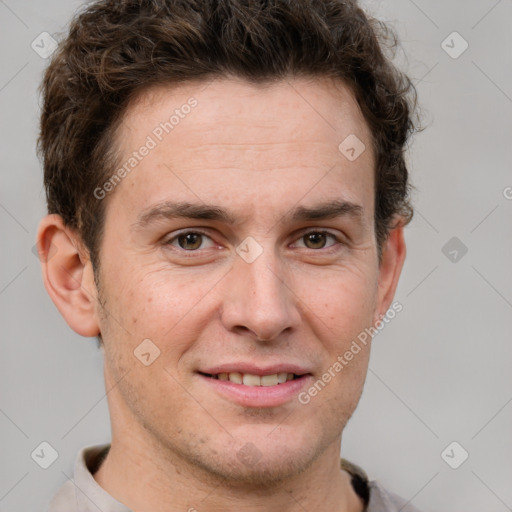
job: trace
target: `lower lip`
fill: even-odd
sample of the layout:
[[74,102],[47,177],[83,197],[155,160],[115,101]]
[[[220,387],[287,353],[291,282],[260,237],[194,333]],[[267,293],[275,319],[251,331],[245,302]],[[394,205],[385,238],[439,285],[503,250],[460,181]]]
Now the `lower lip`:
[[220,394],[232,401],[244,407],[276,407],[284,404],[296,397],[301,390],[311,381],[313,375],[305,375],[290,381],[272,386],[248,386],[227,381],[212,378],[199,374],[206,384],[211,386]]

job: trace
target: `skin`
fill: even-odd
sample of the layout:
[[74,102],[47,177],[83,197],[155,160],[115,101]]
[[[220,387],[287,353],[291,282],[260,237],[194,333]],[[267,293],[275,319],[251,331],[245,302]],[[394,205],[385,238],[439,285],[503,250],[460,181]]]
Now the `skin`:
[[[94,478],[105,490],[135,511],[300,511],[304,510],[359,511],[363,508],[339,462],[342,433],[360,398],[368,366],[369,346],[362,350],[305,406],[296,397],[277,407],[253,407],[236,404],[209,387],[196,370],[225,362],[241,361],[262,364],[293,362],[309,367],[314,382],[347,350],[360,332],[373,325],[390,306],[405,256],[402,224],[390,232],[379,263],[374,226],[374,163],[369,130],[349,88],[326,79],[291,79],[262,87],[229,76],[212,82],[147,89],[129,106],[115,141],[121,163],[142,145],[157,125],[193,96],[199,104],[108,194],[105,227],[100,253],[99,291],[96,287],[90,260],[77,235],[54,214],[41,221],[38,237],[41,254],[55,246],[54,256],[42,263],[45,287],[69,326],[84,337],[101,334],[104,341],[104,371],[112,428],[112,448]],[[228,211],[237,222],[182,218],[162,218],[145,226],[137,225],[138,216],[166,201],[213,204]],[[360,215],[345,214],[328,219],[290,221],[286,214],[298,206],[310,207],[340,199],[359,205]],[[365,143],[367,149],[352,163],[337,148],[350,133]],[[235,250],[248,235],[254,238],[264,251],[253,263],[246,263]],[[149,337],[161,353],[149,367],[133,356],[138,344]],[[199,229],[205,236],[194,241],[192,251],[180,247],[177,231]],[[236,453],[248,442],[260,459],[247,465]],[[310,240],[305,231],[328,231],[330,235]]]

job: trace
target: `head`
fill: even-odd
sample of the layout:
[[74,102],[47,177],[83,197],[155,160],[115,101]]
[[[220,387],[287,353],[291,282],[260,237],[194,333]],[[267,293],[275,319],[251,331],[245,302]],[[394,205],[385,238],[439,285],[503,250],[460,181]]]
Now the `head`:
[[[136,441],[162,448],[212,473],[238,480],[278,479],[304,468],[337,442],[360,397],[367,369],[370,342],[365,345],[306,405],[293,398],[278,405],[264,405],[223,394],[208,374],[226,373],[242,363],[247,373],[274,373],[294,367],[306,390],[328,371],[364,330],[374,325],[390,306],[405,256],[403,229],[412,216],[404,149],[413,129],[414,89],[409,79],[394,68],[383,48],[391,35],[381,23],[367,17],[354,1],[276,0],[271,2],[147,0],[93,2],[75,19],[45,73],[39,149],[43,159],[49,215],[40,223],[39,246],[43,255],[56,246],[53,256],[42,260],[47,290],[71,328],[85,336],[101,336],[105,354],[105,377],[113,389],[109,396],[114,436],[130,433]],[[239,452],[249,445],[259,454],[257,464],[249,464]]]

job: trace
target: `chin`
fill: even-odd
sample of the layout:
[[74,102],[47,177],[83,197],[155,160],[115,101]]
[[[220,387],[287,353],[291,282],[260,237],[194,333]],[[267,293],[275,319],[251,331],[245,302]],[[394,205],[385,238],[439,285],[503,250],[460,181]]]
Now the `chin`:
[[214,477],[224,479],[224,486],[229,482],[232,487],[242,489],[249,488],[253,491],[260,487],[262,491],[268,493],[271,488],[280,486],[284,482],[307,470],[320,454],[324,451],[325,447],[321,446],[318,436],[292,437],[285,432],[268,434],[272,431],[267,428],[251,436],[251,429],[246,429],[245,433],[241,432],[234,436],[230,443],[218,449],[211,438],[208,443],[210,449],[201,453],[197,452],[192,456],[194,465],[198,466]]
[[253,461],[249,459],[240,460],[237,453],[233,459],[233,457],[218,459],[214,462],[213,467],[208,468],[210,472],[224,479],[226,483],[230,483],[232,487],[243,489],[245,487],[249,488],[253,491],[260,487],[263,492],[267,492],[274,487],[278,487],[290,479],[306,470],[313,461],[310,456],[306,456],[302,453],[291,452],[286,455],[263,453],[258,458]]

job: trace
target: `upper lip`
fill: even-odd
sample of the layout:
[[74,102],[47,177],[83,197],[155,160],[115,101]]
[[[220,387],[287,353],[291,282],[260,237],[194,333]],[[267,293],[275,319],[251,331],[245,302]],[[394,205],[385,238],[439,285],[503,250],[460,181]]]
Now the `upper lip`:
[[222,373],[233,373],[250,374],[260,376],[271,375],[279,373],[290,373],[298,375],[302,375],[311,373],[307,367],[296,364],[284,363],[273,364],[266,366],[249,363],[240,362],[238,363],[227,363],[204,369],[199,369],[200,373],[215,375]]

